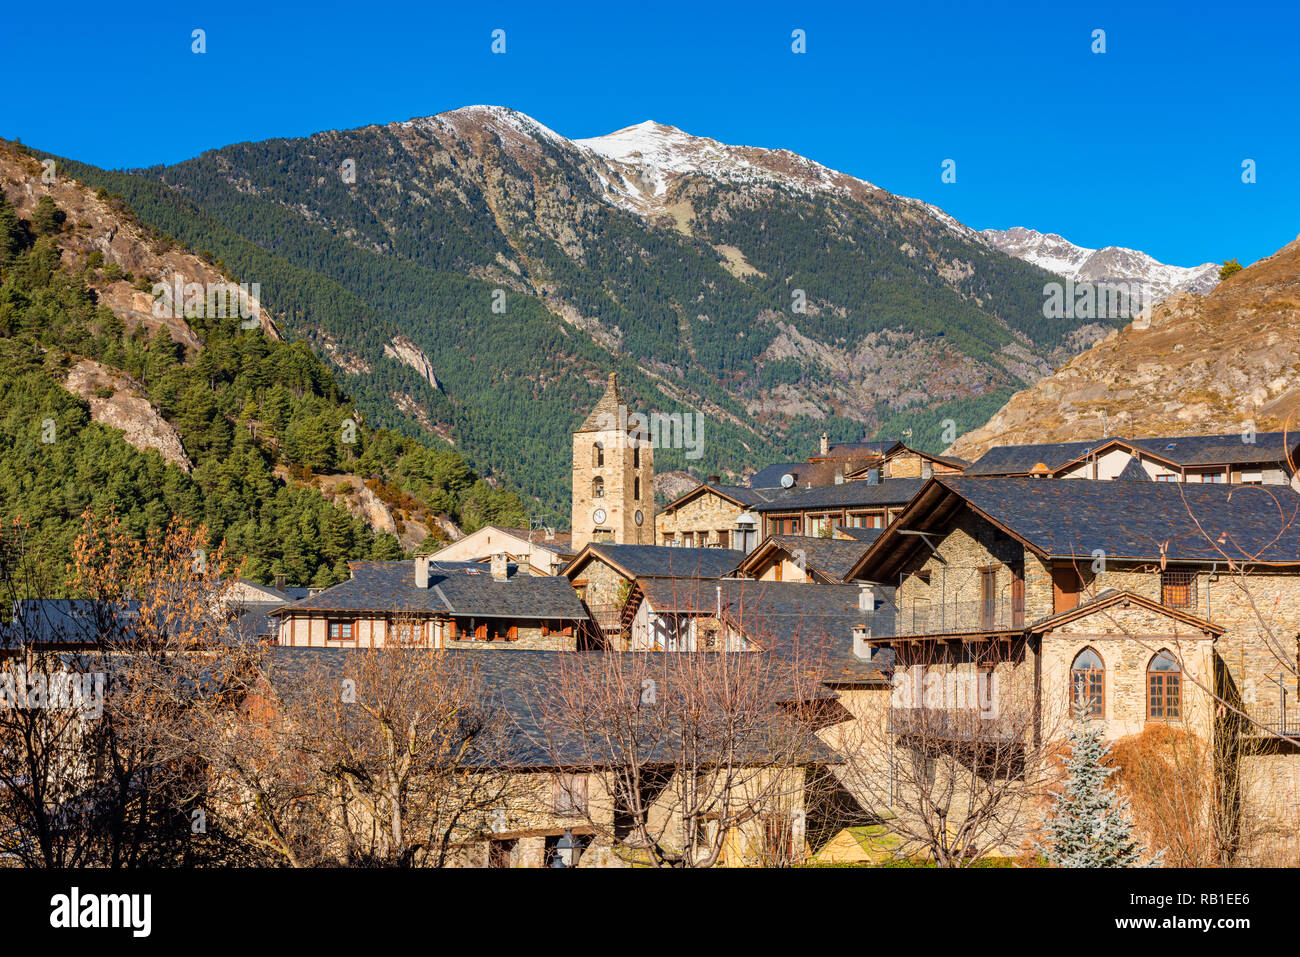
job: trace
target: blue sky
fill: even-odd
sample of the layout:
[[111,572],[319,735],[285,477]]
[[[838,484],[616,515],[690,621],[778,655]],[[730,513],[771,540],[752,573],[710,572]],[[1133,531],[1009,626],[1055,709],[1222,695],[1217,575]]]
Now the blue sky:
[[[1300,125],[1296,100],[1300,15],[1296,3],[1040,3],[739,4],[609,3],[582,5],[480,3],[92,3],[72,0],[58,4],[13,3],[0,26],[0,61],[10,66],[10,92],[0,104],[0,135],[98,165],[123,168],[173,162],[223,144],[406,119],[480,102],[513,107],[570,137],[596,136],[649,118],[730,143],[787,148],[898,193],[924,198],[976,228],[1028,225],[1087,246],[1130,245],[1177,265],[1265,256],[1300,234]],[[191,30],[206,30],[207,53],[191,53]],[[506,30],[506,54],[491,54],[491,31]],[[791,53],[793,29],[806,31],[807,53]],[[957,182],[941,183],[943,160],[956,160]],[[1095,28],[1106,31],[1106,53],[1090,52]],[[1257,183],[1242,183],[1244,159],[1256,161]]]

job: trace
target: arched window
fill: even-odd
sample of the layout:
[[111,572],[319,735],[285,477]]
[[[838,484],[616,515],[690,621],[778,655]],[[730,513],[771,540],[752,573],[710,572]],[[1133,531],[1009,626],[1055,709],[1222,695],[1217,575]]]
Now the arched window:
[[604,496],[604,479],[598,476],[593,479],[592,486],[592,498],[599,498]]
[[593,444],[592,453],[593,467],[599,468],[604,466],[604,452],[603,443],[597,442]]
[[1104,664],[1098,653],[1093,648],[1086,648],[1075,657],[1071,668],[1070,703],[1071,712],[1080,717],[1104,717],[1105,709],[1105,673]]
[[1169,721],[1181,720],[1181,667],[1175,657],[1167,650],[1162,650],[1151,659],[1147,669],[1148,709],[1148,718],[1152,720]]

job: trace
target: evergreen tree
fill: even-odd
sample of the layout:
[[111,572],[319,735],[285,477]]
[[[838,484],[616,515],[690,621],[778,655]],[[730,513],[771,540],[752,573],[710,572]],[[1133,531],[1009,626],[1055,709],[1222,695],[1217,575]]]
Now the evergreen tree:
[[[1085,717],[1067,733],[1072,752],[1066,763],[1068,778],[1065,789],[1057,798],[1053,815],[1047,824],[1048,841],[1044,851],[1050,864],[1060,867],[1096,868],[1140,866],[1146,849],[1133,835],[1128,799],[1106,787],[1106,781],[1115,769],[1104,765],[1111,748],[1102,739],[1102,728],[1090,722]],[[1158,863],[1163,852],[1149,863]]]

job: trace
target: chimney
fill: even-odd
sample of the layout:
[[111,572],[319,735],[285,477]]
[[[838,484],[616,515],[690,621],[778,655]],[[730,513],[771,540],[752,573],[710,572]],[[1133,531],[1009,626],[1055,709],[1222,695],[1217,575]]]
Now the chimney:
[[824,456],[828,455],[830,446],[828,433],[824,431],[820,437],[820,454]]
[[506,553],[502,552],[498,552],[491,555],[490,564],[492,578],[496,581],[505,581],[508,577],[508,558]]
[[861,659],[870,661],[872,655],[872,650],[869,640],[871,636],[871,629],[864,625],[858,625],[853,628],[853,649],[855,656]]
[[415,565],[415,579],[416,587],[422,589],[427,589],[429,586],[429,578],[430,558],[427,556],[418,556],[414,559]]
[[877,599],[872,585],[868,583],[861,583],[859,587],[859,610],[874,612],[877,608]]
[[286,585],[286,576],[283,574],[278,574],[274,576],[274,585],[276,589],[283,590]]
[[720,475],[716,474],[708,475],[706,480],[707,484],[713,484],[715,485],[720,483]]

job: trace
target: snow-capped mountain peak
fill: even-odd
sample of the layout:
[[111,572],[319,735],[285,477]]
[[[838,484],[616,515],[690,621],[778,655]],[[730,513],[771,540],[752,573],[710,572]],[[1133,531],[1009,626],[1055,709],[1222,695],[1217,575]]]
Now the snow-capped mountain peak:
[[986,229],[980,232],[981,237],[992,247],[1071,280],[1101,284],[1139,283],[1145,286],[1151,302],[1159,301],[1176,292],[1207,293],[1218,284],[1218,264],[1206,263],[1193,267],[1182,267],[1165,264],[1138,250],[1115,246],[1093,249],[1079,246],[1054,233],[1042,233],[1019,225],[1006,230]]
[[779,186],[806,193],[824,191],[859,195],[879,189],[873,184],[831,169],[788,150],[729,145],[710,138],[691,135],[677,128],[649,120],[603,136],[572,141],[575,146],[599,156],[613,167],[622,181],[620,191],[625,202],[640,205],[666,196],[674,180],[686,175],[703,175],[716,180],[744,185]]

